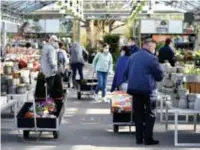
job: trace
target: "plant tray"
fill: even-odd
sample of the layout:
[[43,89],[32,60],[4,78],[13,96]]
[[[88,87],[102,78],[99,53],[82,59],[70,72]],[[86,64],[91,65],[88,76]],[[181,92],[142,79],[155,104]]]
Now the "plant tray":
[[[62,118],[62,117],[64,113],[64,106],[63,102],[58,101],[56,102],[55,102],[57,106],[57,111],[54,115],[57,117],[55,118],[36,118],[36,122],[37,128],[47,128],[51,129],[58,128],[58,125],[60,125]],[[26,128],[31,129],[29,128],[34,128],[34,118],[24,118],[25,114],[33,104],[32,102],[26,102],[22,107],[19,112],[17,116],[17,127],[20,128]]]

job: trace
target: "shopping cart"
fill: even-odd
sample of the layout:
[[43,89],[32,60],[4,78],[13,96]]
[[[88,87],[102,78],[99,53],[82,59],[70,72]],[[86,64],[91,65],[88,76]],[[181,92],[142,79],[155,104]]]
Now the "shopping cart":
[[76,80],[74,81],[74,85],[77,90],[77,98],[80,99],[81,99],[82,95],[93,95],[93,94],[98,82],[97,83],[97,79],[95,79],[95,75],[93,72],[92,79]]

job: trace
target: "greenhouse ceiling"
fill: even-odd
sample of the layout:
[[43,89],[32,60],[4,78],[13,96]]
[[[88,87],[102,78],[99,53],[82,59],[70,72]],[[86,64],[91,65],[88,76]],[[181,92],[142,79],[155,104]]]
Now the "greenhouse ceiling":
[[[67,0],[69,1],[63,0],[9,0],[2,0],[1,3],[1,12],[2,20],[4,20],[16,22],[21,22],[23,19],[24,15],[29,15],[33,13],[34,12],[38,12],[43,11],[42,8],[47,7],[51,5],[55,5],[60,1],[64,2],[65,3],[63,7],[64,9],[66,3],[71,3],[69,4],[70,6],[72,2],[76,7],[75,11],[81,9],[78,6],[79,1],[83,1],[83,10],[82,15],[83,15],[85,19],[98,19],[96,18],[105,19],[124,19],[129,17],[130,15],[143,0]],[[200,13],[200,0],[145,0],[145,4],[148,10],[151,10],[153,5],[156,5],[154,6],[155,8],[157,4],[162,4],[162,5],[167,7],[171,7],[178,10],[183,10],[179,12],[189,12]],[[58,18],[60,16],[57,14],[64,14],[59,11],[56,11],[57,15]],[[63,13],[68,15],[72,15],[67,11]],[[55,10],[49,10],[51,13],[51,11],[55,13]],[[163,12],[167,12],[167,11],[163,9]]]

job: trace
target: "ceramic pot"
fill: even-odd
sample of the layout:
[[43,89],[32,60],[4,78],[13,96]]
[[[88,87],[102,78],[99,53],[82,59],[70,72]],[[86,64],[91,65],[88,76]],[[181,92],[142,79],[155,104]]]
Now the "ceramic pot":
[[31,62],[29,62],[27,66],[29,70],[30,69],[33,69],[33,63]]
[[195,102],[189,102],[188,107],[189,105],[189,109],[194,109],[195,107]]
[[1,86],[3,84],[7,84],[7,78],[5,76],[1,76]]
[[184,67],[179,66],[177,69],[177,72],[180,73],[184,73]]
[[14,81],[14,85],[16,86],[20,84],[20,79],[13,79]]
[[178,107],[184,109],[188,108],[187,107],[187,99],[180,99],[179,102]]
[[17,87],[16,93],[19,94],[24,94],[27,90],[26,86],[19,86],[21,87]]
[[187,97],[189,93],[189,90],[187,89],[179,89],[178,92],[179,97]]
[[13,67],[11,66],[4,66],[3,71],[4,69],[4,74],[12,74],[13,72]]
[[8,87],[10,87],[14,85],[14,79],[8,79],[7,81]]
[[199,81],[199,77],[196,75],[187,75],[186,78],[186,82],[198,82]]
[[11,86],[8,90],[8,94],[16,94],[16,86]]
[[177,73],[171,73],[171,80],[174,82],[178,81],[177,80]]
[[177,73],[177,68],[175,67],[171,67],[171,73]]
[[195,104],[194,109],[196,110],[200,110],[200,98],[198,98],[195,100]]
[[195,101],[195,100],[200,98],[200,94],[199,94],[192,93],[188,94],[188,100],[191,101]]

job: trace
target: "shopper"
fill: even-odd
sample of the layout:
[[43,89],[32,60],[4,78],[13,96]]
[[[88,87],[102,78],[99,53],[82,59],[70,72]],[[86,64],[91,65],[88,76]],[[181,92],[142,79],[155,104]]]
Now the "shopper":
[[159,58],[159,62],[161,63],[165,63],[165,61],[167,61],[172,65],[170,66],[175,66],[176,61],[175,54],[171,48],[170,45],[172,41],[170,41],[172,40],[168,38],[167,40],[166,38],[165,44],[164,46],[160,48],[158,58]]
[[133,54],[139,51],[139,47],[137,46],[135,42],[135,38],[133,37],[132,36],[129,40],[129,47],[132,54]]
[[73,73],[72,77],[74,81],[76,78],[76,71],[78,70],[80,78],[80,80],[83,80],[83,71],[84,61],[83,54],[83,50],[81,46],[78,42],[74,42],[70,50],[71,58],[70,57],[72,71]]
[[52,35],[49,40],[49,42],[45,45],[44,46],[41,53],[42,53],[41,56],[41,61],[40,59],[41,65],[41,70],[45,76],[47,82],[48,88],[48,94],[50,94],[52,86],[53,86],[53,81],[57,71],[57,58],[56,51],[58,48],[58,38],[54,35]]
[[156,88],[156,83],[157,81],[161,81],[163,78],[163,72],[159,64],[157,57],[153,55],[155,51],[156,44],[155,43],[152,39],[148,39],[144,41],[142,50],[131,56],[128,65],[127,70],[125,74],[127,79],[128,79],[128,91],[127,89],[128,94],[133,95],[133,104],[135,120],[136,128],[136,143],[138,144],[142,144],[144,139],[144,141],[145,145],[150,145],[159,144],[159,141],[153,139],[153,129],[155,121],[155,117],[154,110],[156,106],[156,102],[155,99],[152,99],[152,95],[154,97],[155,92]]
[[62,76],[63,76],[65,72],[65,68],[66,70],[68,63],[69,65],[69,59],[68,59],[66,51],[63,49],[64,44],[61,42],[59,42],[59,47],[57,51],[57,55],[58,65],[58,71],[61,75]]
[[105,100],[106,92],[107,76],[109,75],[107,74],[112,72],[112,66],[113,60],[112,56],[109,51],[109,46],[108,44],[100,43],[101,47],[101,49],[103,49],[103,51],[101,50],[95,57],[93,61],[93,67],[97,73],[97,76],[98,84],[96,88],[94,96],[95,96],[95,100],[98,100],[98,93],[100,89],[102,92],[102,97],[104,102]]
[[111,89],[111,93],[112,92],[115,90],[119,90],[121,85],[123,84],[126,79],[125,80],[124,75],[126,68],[127,67],[130,54],[131,54],[129,48],[127,46],[123,46],[121,50],[121,55],[118,60],[116,66],[115,74],[114,77]]

